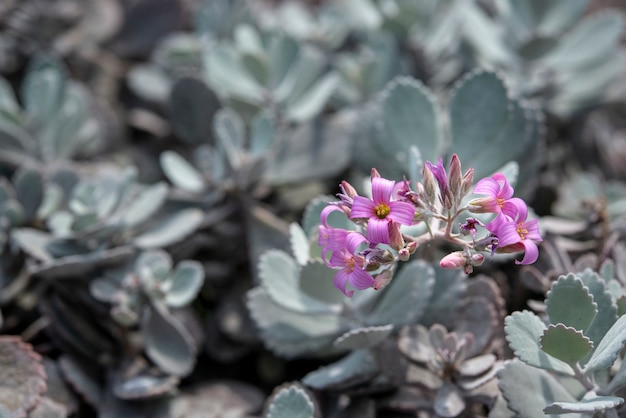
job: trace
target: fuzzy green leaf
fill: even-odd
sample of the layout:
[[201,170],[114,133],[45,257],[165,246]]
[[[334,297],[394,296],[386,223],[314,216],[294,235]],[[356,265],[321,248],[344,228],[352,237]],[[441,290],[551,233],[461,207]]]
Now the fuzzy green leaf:
[[580,331],[562,324],[549,325],[541,337],[540,341],[542,350],[548,354],[571,365],[575,364],[586,356],[590,352],[593,347],[593,343]]
[[316,116],[322,111],[324,106],[339,84],[339,77],[335,73],[330,73],[321,78],[313,85],[300,97],[292,103],[288,105],[286,114],[289,119],[297,123],[301,123],[309,120]]
[[459,309],[461,305],[463,295],[467,288],[467,282],[466,277],[460,270],[446,270],[436,265],[434,266],[435,278],[432,293],[426,309],[420,321],[420,323],[428,327],[434,324],[438,323],[448,328],[452,327],[456,322]]
[[309,261],[306,265],[302,266],[300,273],[300,288],[302,293],[307,295],[316,300],[329,305],[340,305],[346,300],[346,296],[338,289],[334,285],[333,279],[336,271],[328,267],[320,261]]
[[[419,81],[408,77],[397,77],[386,86],[382,97],[384,141],[387,147],[392,146],[395,151],[389,151],[393,155],[407,155],[410,148],[413,144],[418,148],[423,160],[435,161],[442,152],[443,145],[440,138],[438,105],[435,98],[428,88]],[[408,168],[408,161],[400,161]]]
[[219,141],[219,146],[223,149],[229,160],[231,167],[239,167],[245,141],[245,127],[244,122],[237,112],[227,108],[219,109],[214,118],[214,131],[216,136]]
[[258,103],[262,101],[264,89],[245,68],[240,61],[241,57],[232,45],[222,44],[212,49],[206,57],[205,65],[209,83],[214,90],[221,93],[226,96],[230,96],[254,103]]
[[613,324],[617,321],[618,315],[618,309],[610,293],[607,288],[606,281],[600,278],[598,274],[588,269],[577,275],[588,289],[593,298],[597,306],[597,313],[585,333],[585,335],[591,339],[595,346],[599,344],[603,337]]
[[382,325],[393,324],[398,326],[412,323],[419,319],[428,305],[435,281],[434,269],[428,264],[422,261],[413,261],[405,264],[383,291],[383,295],[371,314],[368,315],[367,321],[368,325]]
[[162,182],[159,182],[144,189],[137,195],[126,209],[122,217],[122,222],[125,226],[130,227],[136,226],[146,221],[154,215],[161,207],[165,201],[169,190],[166,184]]
[[150,308],[146,307],[141,319],[141,332],[143,336],[145,351],[148,357],[164,372],[176,376],[185,376],[192,371],[196,361],[196,349],[193,337],[180,321],[169,313],[163,304],[153,302]]
[[164,220],[153,228],[138,236],[133,240],[136,246],[144,249],[149,248],[155,248],[164,247],[179,242],[197,230],[200,226],[204,218],[204,214],[201,210],[193,208],[188,208],[177,212]]
[[290,223],[290,241],[292,252],[299,265],[305,265],[309,259],[310,248],[309,240],[304,230],[296,223]]
[[582,413],[590,413],[615,408],[624,402],[623,398],[612,396],[602,396],[589,399],[584,399],[577,402],[555,402],[547,406],[542,411],[547,414],[559,414]]
[[528,311],[514,312],[505,319],[505,328],[506,338],[510,347],[518,358],[523,362],[529,365],[574,376],[574,370],[566,363],[552,356],[541,350],[539,343],[541,337],[545,331],[546,327],[536,315]]
[[390,335],[393,329],[393,325],[389,325],[372,327],[360,328],[349,331],[335,340],[334,344],[336,348],[349,350],[362,349],[373,347],[377,345]]
[[199,144],[207,141],[210,137],[213,117],[220,105],[219,100],[203,81],[189,77],[183,77],[173,85],[169,102],[172,128],[177,135],[188,143],[195,144]]
[[546,303],[546,307],[550,322],[554,324],[560,323],[578,330],[585,331],[592,322],[597,312],[597,305],[594,301],[588,289],[583,283],[581,279],[570,273],[566,276],[562,276],[552,284],[551,290],[547,294]]
[[324,366],[307,374],[302,380],[303,383],[315,389],[337,389],[346,384],[354,385],[371,379],[378,371],[378,367],[372,355],[366,350],[356,350],[340,360],[327,366]]
[[53,120],[59,111],[63,100],[66,82],[66,78],[64,70],[58,61],[44,57],[39,57],[30,62],[26,76],[21,86],[21,98],[28,115],[34,119],[40,124],[45,125]]
[[204,282],[205,274],[202,264],[197,261],[190,260],[186,260],[179,263],[172,274],[171,281],[171,285],[167,290],[165,300],[167,305],[171,307],[180,307],[185,306],[192,302],[200,290]]
[[16,196],[24,210],[24,214],[28,220],[32,220],[35,216],[43,200],[44,188],[41,174],[35,169],[25,167],[21,167],[14,175],[12,181],[15,187]]
[[[545,405],[556,401],[563,402],[576,402],[576,400],[563,386],[556,378],[544,370],[528,366],[516,360],[506,362],[504,367],[498,373],[498,386],[507,402],[508,408],[516,413],[516,417],[532,418],[544,416],[543,409]],[[570,416],[574,418],[583,418],[582,413]]]
[[591,357],[585,366],[584,371],[586,374],[596,370],[609,368],[614,362],[621,351],[626,341],[626,316],[621,316],[613,325],[604,336],[593,353]]
[[274,142],[275,134],[275,129],[273,120],[267,111],[260,112],[252,119],[250,129],[250,142],[248,148],[249,153],[254,156],[259,156],[269,151]]
[[275,394],[270,401],[265,418],[313,418],[315,409],[314,403],[305,391],[296,385],[293,385],[288,387],[284,387]]
[[166,151],[160,155],[160,161],[161,167],[165,175],[170,181],[173,184],[181,189],[191,192],[199,192],[203,190],[205,186],[202,174],[181,156],[177,153],[173,151]]

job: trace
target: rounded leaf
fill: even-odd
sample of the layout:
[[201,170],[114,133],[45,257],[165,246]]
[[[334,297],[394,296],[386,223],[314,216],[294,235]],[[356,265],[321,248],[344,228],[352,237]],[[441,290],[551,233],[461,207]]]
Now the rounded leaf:
[[165,183],[159,182],[143,190],[137,195],[126,209],[122,218],[122,222],[128,227],[132,227],[146,221],[158,211],[164,203],[168,193],[168,188]]
[[592,322],[597,312],[597,306],[587,287],[583,283],[581,279],[570,273],[566,276],[562,276],[552,284],[551,290],[547,293],[546,304],[546,310],[552,324],[560,323],[578,330],[585,331]]
[[190,77],[183,77],[176,82],[172,88],[170,99],[170,111],[172,126],[173,130],[180,138],[189,143],[194,144],[205,142],[210,138],[213,117],[220,105],[219,99],[206,85],[203,81]]
[[195,298],[202,286],[205,276],[205,272],[202,264],[196,261],[186,260],[179,263],[175,269],[170,280],[171,286],[167,289],[165,301],[168,306],[173,307],[180,307],[188,305]]
[[393,330],[393,325],[389,324],[384,326],[368,327],[355,329],[347,332],[335,340],[334,344],[336,348],[345,349],[361,349],[373,347],[379,344],[389,336]]
[[549,325],[541,337],[540,341],[542,350],[547,353],[571,365],[575,364],[586,356],[590,352],[593,347],[593,343],[580,331],[562,324]]
[[135,238],[134,244],[141,248],[155,248],[164,247],[179,242],[198,229],[202,223],[204,218],[204,214],[201,209],[189,208],[177,212],[168,217],[156,226]]
[[165,175],[172,184],[181,189],[191,192],[200,192],[205,188],[204,179],[201,173],[197,170],[181,156],[177,153],[172,151],[166,151],[160,155],[160,161],[161,167]]
[[299,385],[293,384],[281,388],[271,396],[267,410],[266,418],[314,418],[315,406],[313,401],[306,392]]

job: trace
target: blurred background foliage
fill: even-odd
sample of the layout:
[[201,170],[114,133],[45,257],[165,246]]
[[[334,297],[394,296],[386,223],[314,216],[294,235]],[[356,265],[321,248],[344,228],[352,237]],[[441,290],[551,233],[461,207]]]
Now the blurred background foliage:
[[[626,65],[623,2],[603,0],[293,0],[3,0],[0,9],[0,417],[355,417],[536,417],[547,404],[566,399],[580,416],[604,410],[626,415],[620,408],[622,339],[603,356],[590,354],[589,344],[621,330],[626,278]],[[344,178],[360,186],[375,166],[386,178],[418,180],[421,163],[454,153],[481,178],[500,169],[534,208],[545,235],[538,264],[517,268],[505,257],[475,270],[471,277],[439,269],[437,262],[447,249],[439,242],[419,249],[384,291],[361,292],[349,299],[332,287],[332,272],[322,264],[316,236],[320,212]],[[571,357],[549,344],[549,338],[569,338],[578,344],[580,356],[546,370],[567,375],[589,353],[589,373],[602,369],[605,399],[590,404],[576,384],[542,370],[521,334],[527,320],[553,357]],[[591,315],[604,315],[607,326],[571,323],[557,297],[544,301],[547,293],[579,284],[578,296]],[[519,380],[546,386],[522,397]],[[330,217],[331,224],[346,228],[345,219]]]

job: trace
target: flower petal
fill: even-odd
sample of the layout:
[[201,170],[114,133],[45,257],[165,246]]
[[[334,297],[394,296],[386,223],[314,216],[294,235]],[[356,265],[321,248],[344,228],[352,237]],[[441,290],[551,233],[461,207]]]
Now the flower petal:
[[327,265],[330,267],[335,268],[340,267],[342,268],[346,266],[346,262],[345,260],[347,255],[348,255],[346,251],[344,250],[340,250],[342,251],[334,251]]
[[339,206],[337,205],[332,205],[332,204],[327,206],[321,211],[320,216],[320,220],[322,224],[326,227],[330,227],[329,226],[327,222],[327,219],[330,214],[331,213],[335,211],[341,211],[343,212]]
[[346,235],[345,241],[345,247],[350,254],[353,255],[358,247],[365,242],[366,242],[366,238],[361,234],[357,232],[351,232]]
[[538,257],[538,247],[533,241],[529,240],[523,240],[522,243],[524,245],[525,253],[523,258],[521,261],[515,260],[515,264],[523,264],[525,265],[534,263]]
[[492,178],[498,182],[500,186],[500,190],[498,193],[497,198],[508,199],[512,197],[514,193],[514,189],[510,185],[507,180],[504,174],[498,172],[492,175]]
[[350,275],[349,282],[354,289],[363,290],[371,287],[374,285],[375,281],[373,277],[363,269],[355,268]]
[[393,190],[395,185],[395,181],[390,180],[379,177],[374,177],[372,180],[372,196],[374,205],[382,203],[389,204]]
[[373,244],[383,243],[384,244],[390,244],[389,227],[390,219],[381,219],[373,218],[368,221],[367,230],[366,237],[367,235],[367,240]]
[[510,198],[504,202],[502,208],[502,212],[513,219],[516,219],[518,222],[526,220],[528,213],[528,209],[526,203],[522,199],[518,198]]
[[522,240],[517,230],[516,225],[514,221],[506,221],[500,223],[496,233],[498,240],[498,247],[504,247],[518,243]]
[[390,212],[387,218],[392,220],[400,224],[405,225],[410,225],[412,224],[415,212],[415,209],[413,205],[407,202],[396,201],[389,204]]
[[327,250],[340,250],[345,248],[347,235],[349,234],[349,231],[343,229],[337,228],[327,228],[325,232],[327,238],[325,246]]
[[528,239],[540,242],[543,241],[539,228],[538,221],[537,219],[533,219],[529,220],[524,223],[524,227],[528,232],[526,239]]
[[355,291],[345,289],[350,277],[350,275],[344,268],[336,273],[333,279],[334,286],[338,289],[342,291],[346,296],[351,297]]
[[495,199],[497,195],[500,190],[500,186],[497,181],[491,178],[484,178],[479,180],[476,185],[474,189],[474,194],[479,194],[486,195]]
[[361,218],[369,218],[375,216],[374,211],[375,205],[373,201],[367,198],[360,196],[355,196],[354,199],[350,215],[350,219]]

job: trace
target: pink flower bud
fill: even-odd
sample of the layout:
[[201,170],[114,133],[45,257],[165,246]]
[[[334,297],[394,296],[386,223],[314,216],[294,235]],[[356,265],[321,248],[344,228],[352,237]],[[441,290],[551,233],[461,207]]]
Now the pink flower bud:
[[474,266],[478,266],[482,265],[485,259],[484,255],[480,254],[473,254],[471,258],[471,264]]
[[384,270],[384,271],[374,277],[374,283],[372,287],[376,290],[378,290],[382,289],[388,285],[392,279],[393,277],[391,270]]
[[389,227],[390,245],[394,250],[398,251],[404,248],[405,242],[402,236],[400,229],[400,225],[395,222],[390,222]]
[[463,179],[462,176],[461,163],[457,155],[453,154],[450,162],[449,169],[449,173],[448,186],[455,200],[458,201],[460,198],[462,187],[462,183]]
[[460,199],[462,199],[470,190],[473,184],[474,170],[473,168],[469,168],[463,177],[462,182]]
[[413,242],[409,242],[406,246],[407,251],[408,250],[410,255],[414,254],[418,246],[417,242],[411,241]]
[[462,251],[456,251],[449,254],[442,258],[439,264],[441,268],[453,270],[454,269],[458,269],[464,267],[466,263],[466,259]]
[[358,194],[356,190],[351,184],[344,180],[341,183],[340,188],[345,196],[346,196],[351,199],[352,199],[356,196],[358,196]]
[[371,171],[371,180],[372,180],[377,177],[381,177],[380,173],[378,172],[376,168],[372,168]]
[[423,186],[426,198],[429,203],[433,205],[436,200],[437,190],[437,184],[434,175],[430,169],[424,166],[422,173],[422,178]]
[[410,258],[411,253],[409,252],[408,248],[403,248],[398,251],[398,259],[405,262],[409,260]]

